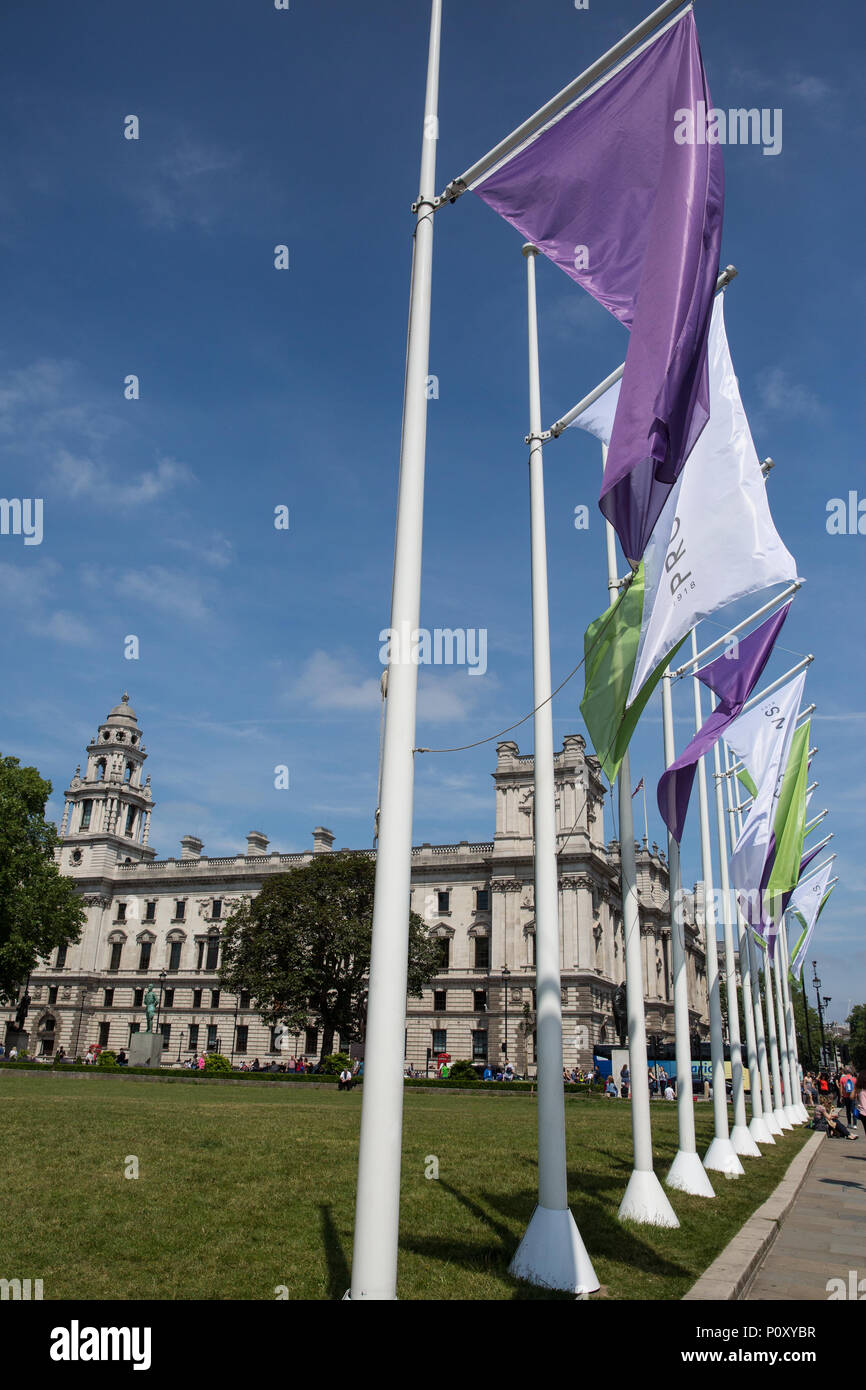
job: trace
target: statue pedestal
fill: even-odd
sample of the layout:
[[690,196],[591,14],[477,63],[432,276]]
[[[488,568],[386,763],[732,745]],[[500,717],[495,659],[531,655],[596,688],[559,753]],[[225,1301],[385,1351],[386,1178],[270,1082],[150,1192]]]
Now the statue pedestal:
[[160,1067],[163,1054],[163,1039],[161,1033],[152,1033],[141,1032],[132,1034],[128,1050],[129,1067]]

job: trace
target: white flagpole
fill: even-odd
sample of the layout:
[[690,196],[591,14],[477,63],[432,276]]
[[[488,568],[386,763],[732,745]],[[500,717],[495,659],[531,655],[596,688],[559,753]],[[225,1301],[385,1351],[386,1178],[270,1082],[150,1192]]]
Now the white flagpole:
[[[775,1141],[764,1118],[761,1090],[761,1077],[758,1063],[757,1036],[752,987],[752,965],[747,934],[748,930],[737,903],[736,908],[738,932],[738,952],[742,985],[742,993],[746,1031],[747,1057],[750,1082],[750,1097],[752,1116],[748,1126],[750,1134],[756,1143],[773,1145]],[[727,808],[730,819],[731,840],[736,839],[734,821],[732,785],[729,769],[730,755],[728,747],[724,744],[724,750]]]
[[[705,760],[703,756],[697,761],[701,854],[704,889],[706,952],[710,1023],[710,1035],[714,1121],[714,1138],[703,1160],[705,1168],[724,1172],[728,1178],[743,1176],[744,1170],[729,1135],[719,985],[717,930],[715,914],[712,859],[709,828],[709,816]],[[697,677],[693,677],[695,732],[702,728],[701,687]],[[694,628],[691,634],[693,656],[697,655],[697,638]]]
[[764,966],[765,996],[774,1105],[774,1115],[782,1130],[792,1129],[791,1121],[785,1111],[781,1088],[781,1076],[779,1056],[779,1048],[773,995],[774,989],[772,978],[773,970],[768,947],[765,941],[764,958]]
[[[728,1017],[729,1045],[730,1050],[734,1123],[729,1136],[738,1156],[761,1157],[761,1152],[747,1125],[744,1093],[742,1051],[739,1022],[739,1013],[733,933],[732,904],[728,866],[728,845],[724,810],[719,739],[714,745],[714,781],[722,908]],[[715,708],[716,702],[713,697],[710,704]]]
[[[714,1197],[715,1193],[708,1175],[698,1155],[696,1146],[689,1018],[687,962],[679,845],[673,835],[668,832],[669,891],[673,968],[674,1017],[679,1145],[677,1153],[666,1179],[667,1185],[695,1196]],[[666,672],[662,680],[662,696],[665,764],[668,768],[676,758],[670,675]]]
[[[643,968],[641,947],[629,755],[626,749],[617,778],[621,867],[621,887],[625,957],[631,1116],[633,1137],[634,1167],[618,1211],[619,1217],[641,1223],[676,1228],[679,1221],[654,1170],[653,1163],[646,1035]],[[614,601],[619,589],[617,570],[615,533],[610,521],[605,521],[609,601]],[[602,445],[603,467],[606,461],[607,449]]]
[[779,1037],[781,1075],[784,1088],[783,1109],[791,1125],[795,1127],[801,1123],[795,1098],[798,1093],[795,1088],[785,1012],[781,976],[783,972],[780,938],[780,929],[777,926],[774,971],[776,998],[776,1009]]
[[[402,1131],[404,1040],[407,975],[416,702],[418,669],[408,652],[400,651],[397,659],[390,652],[383,749],[382,787],[376,869],[351,1294],[352,1300],[394,1300],[396,1296]],[[415,631],[419,623],[431,296],[439,69],[442,0],[432,0],[423,139],[413,256],[390,629],[395,632]]]
[[561,995],[561,957],[556,846],[554,750],[552,717],[547,558],[544,492],[535,267],[537,248],[529,243],[523,247],[527,270],[530,434],[530,497],[534,734],[534,867],[535,871],[538,1128],[538,1203],[509,1268],[511,1275],[545,1287],[581,1293],[596,1291],[600,1285],[568,1204],[564,1106]]
[[779,941],[782,954],[782,981],[787,1023],[787,1029],[792,1065],[792,1081],[797,1085],[792,1099],[801,1122],[808,1123],[809,1116],[802,1098],[802,1071],[799,1060],[794,1014],[789,982],[789,972],[790,968],[787,933],[787,919],[783,915],[779,933]]

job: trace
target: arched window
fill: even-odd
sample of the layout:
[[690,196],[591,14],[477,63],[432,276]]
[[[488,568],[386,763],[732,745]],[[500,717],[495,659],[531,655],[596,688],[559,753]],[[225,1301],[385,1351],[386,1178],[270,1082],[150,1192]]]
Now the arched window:
[[130,762],[127,762],[125,766],[124,777],[124,781],[128,784],[131,780],[134,769],[134,765]]
[[97,762],[96,769],[96,776],[99,781],[105,780],[107,768],[106,760],[102,758]]

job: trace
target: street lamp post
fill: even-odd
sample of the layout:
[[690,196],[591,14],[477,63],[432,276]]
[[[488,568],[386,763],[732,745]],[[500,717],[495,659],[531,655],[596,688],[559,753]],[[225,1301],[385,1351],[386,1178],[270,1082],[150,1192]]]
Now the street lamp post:
[[177,1063],[180,1064],[181,1054],[181,1049],[183,1034],[183,1025],[181,1025],[179,1029],[178,1038],[178,1046]]
[[817,962],[813,960],[813,984],[816,990],[821,1040],[821,1063],[824,1068],[827,1068],[826,1045],[824,1027],[821,991],[821,982],[817,975]]
[[811,1035],[809,1020],[809,1007],[803,977],[803,973],[801,968],[801,973],[800,984],[804,1010],[806,1039],[806,1049],[810,1068],[814,1065],[812,1052]]

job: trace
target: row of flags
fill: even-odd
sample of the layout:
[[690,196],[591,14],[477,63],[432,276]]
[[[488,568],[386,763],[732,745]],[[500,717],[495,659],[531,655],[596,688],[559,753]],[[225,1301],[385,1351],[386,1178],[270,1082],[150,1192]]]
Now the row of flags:
[[[722,156],[718,144],[677,144],[673,137],[674,111],[711,103],[691,7],[471,185],[476,193],[611,312],[631,332],[623,376],[571,423],[597,437],[607,451],[599,507],[617,533],[630,570],[613,604],[588,627],[584,638],[585,682],[581,711],[603,771],[613,783],[641,715],[679,648],[699,622],[754,594],[798,583],[796,564],[773,525],[762,471],[743,405],[726,334],[723,293],[717,293],[724,199]],[[681,843],[698,762],[722,736],[741,764],[741,780],[753,800],[729,861],[730,880],[744,917],[773,951],[777,923],[789,909],[800,927],[791,968],[802,958],[830,890],[830,863],[807,875],[806,818],[810,723],[799,723],[805,671],[765,698],[753,698],[790,610],[790,601],[694,674],[715,696],[713,712],[658,782],[657,806],[672,836]]]

